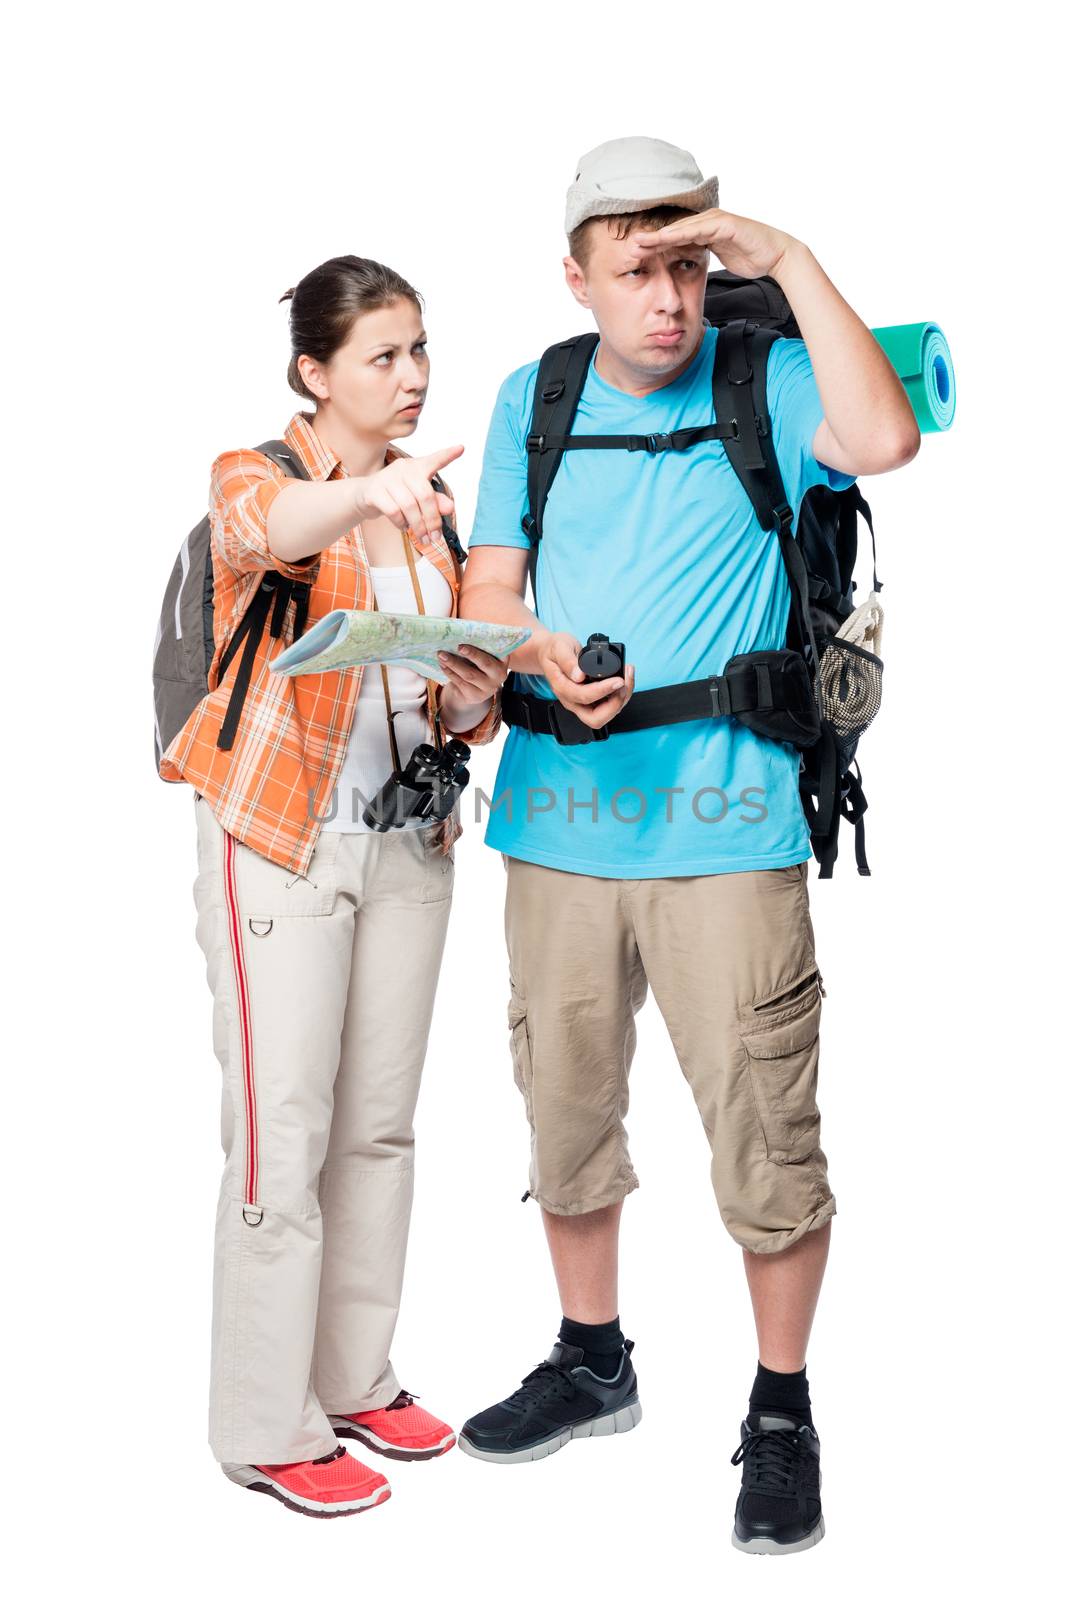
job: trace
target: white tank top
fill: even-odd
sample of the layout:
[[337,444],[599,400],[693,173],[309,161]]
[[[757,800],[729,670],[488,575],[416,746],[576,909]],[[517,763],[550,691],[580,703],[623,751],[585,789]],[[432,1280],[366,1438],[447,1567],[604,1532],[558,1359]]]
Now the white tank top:
[[[364,668],[351,732],[332,803],[334,815],[323,824],[323,830],[350,833],[370,833],[362,818],[364,807],[393,772],[381,670],[376,666]],[[433,742],[427,711],[426,679],[407,668],[388,667],[388,682],[394,717],[394,727],[402,768],[419,743]],[[396,567],[371,566],[369,571],[379,611],[394,614],[416,613],[418,608],[407,564]],[[452,591],[443,574],[425,557],[419,557],[415,565],[426,615],[450,616],[452,608]],[[410,828],[429,826],[429,819],[413,818],[404,824]]]

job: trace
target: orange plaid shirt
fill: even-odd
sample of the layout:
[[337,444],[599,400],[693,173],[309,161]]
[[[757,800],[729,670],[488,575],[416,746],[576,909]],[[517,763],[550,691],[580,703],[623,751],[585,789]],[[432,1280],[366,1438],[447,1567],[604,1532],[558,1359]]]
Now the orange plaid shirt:
[[[221,688],[217,687],[219,659],[252,598],[262,573],[270,569],[311,584],[307,629],[333,609],[372,609],[373,593],[367,557],[358,528],[352,529],[307,563],[289,564],[274,557],[267,544],[267,515],[276,496],[291,480],[262,453],[244,448],[219,455],[212,467],[209,509],[214,580],[214,655],[208,677],[208,692],[163,754],[160,772],[167,781],[189,783],[203,795],[223,828],[269,859],[296,873],[306,872],[346,754],[363,668],[288,677],[269,672],[268,661],[293,641],[293,605],[287,607],[283,635],[276,641],[264,630],[232,749],[223,751],[216,746],[238,660],[232,661]],[[348,476],[343,464],[324,446],[304,413],[294,415],[284,435],[314,482]],[[423,553],[446,577],[452,592],[452,616],[458,615],[459,566],[441,533]],[[490,743],[501,724],[500,694],[480,723],[460,736],[468,743]],[[439,830],[441,850],[447,851],[463,830],[454,811]]]

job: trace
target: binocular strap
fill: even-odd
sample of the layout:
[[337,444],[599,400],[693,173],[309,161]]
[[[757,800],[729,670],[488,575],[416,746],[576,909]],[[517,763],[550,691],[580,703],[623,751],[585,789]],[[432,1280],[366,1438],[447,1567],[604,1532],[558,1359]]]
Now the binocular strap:
[[[388,671],[385,664],[380,664],[386,710],[387,724],[394,775],[400,775],[401,765],[394,727],[394,718],[388,681]],[[429,718],[434,744],[440,755],[443,746],[440,711],[437,700],[437,686],[432,680],[427,679],[427,697]],[[425,615],[425,608],[409,539],[406,533],[403,537],[404,550],[419,615]],[[372,583],[372,609],[377,610],[378,606]]]

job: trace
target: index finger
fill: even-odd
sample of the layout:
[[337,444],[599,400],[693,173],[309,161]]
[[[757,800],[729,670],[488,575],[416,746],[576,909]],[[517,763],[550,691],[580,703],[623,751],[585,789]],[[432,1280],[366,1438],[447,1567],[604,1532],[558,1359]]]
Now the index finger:
[[498,667],[503,664],[501,659],[490,652],[464,642],[458,648],[458,652],[470,659],[474,665],[481,667]]
[[422,459],[432,474],[440,472],[444,467],[464,453],[465,447],[461,444],[427,455]]
[[660,249],[679,243],[691,242],[707,235],[711,224],[706,220],[699,221],[696,217],[692,220],[681,219],[666,225],[658,230],[638,230],[630,236],[629,242],[641,250]]

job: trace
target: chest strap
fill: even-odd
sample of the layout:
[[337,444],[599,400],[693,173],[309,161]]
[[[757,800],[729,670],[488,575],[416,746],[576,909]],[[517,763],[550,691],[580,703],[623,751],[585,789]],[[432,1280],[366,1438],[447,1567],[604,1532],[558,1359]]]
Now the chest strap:
[[736,440],[741,437],[737,420],[723,423],[712,423],[668,432],[640,435],[578,435],[532,434],[527,437],[526,447],[529,454],[543,454],[550,451],[570,450],[615,449],[653,454],[684,451],[697,443],[718,440]]

